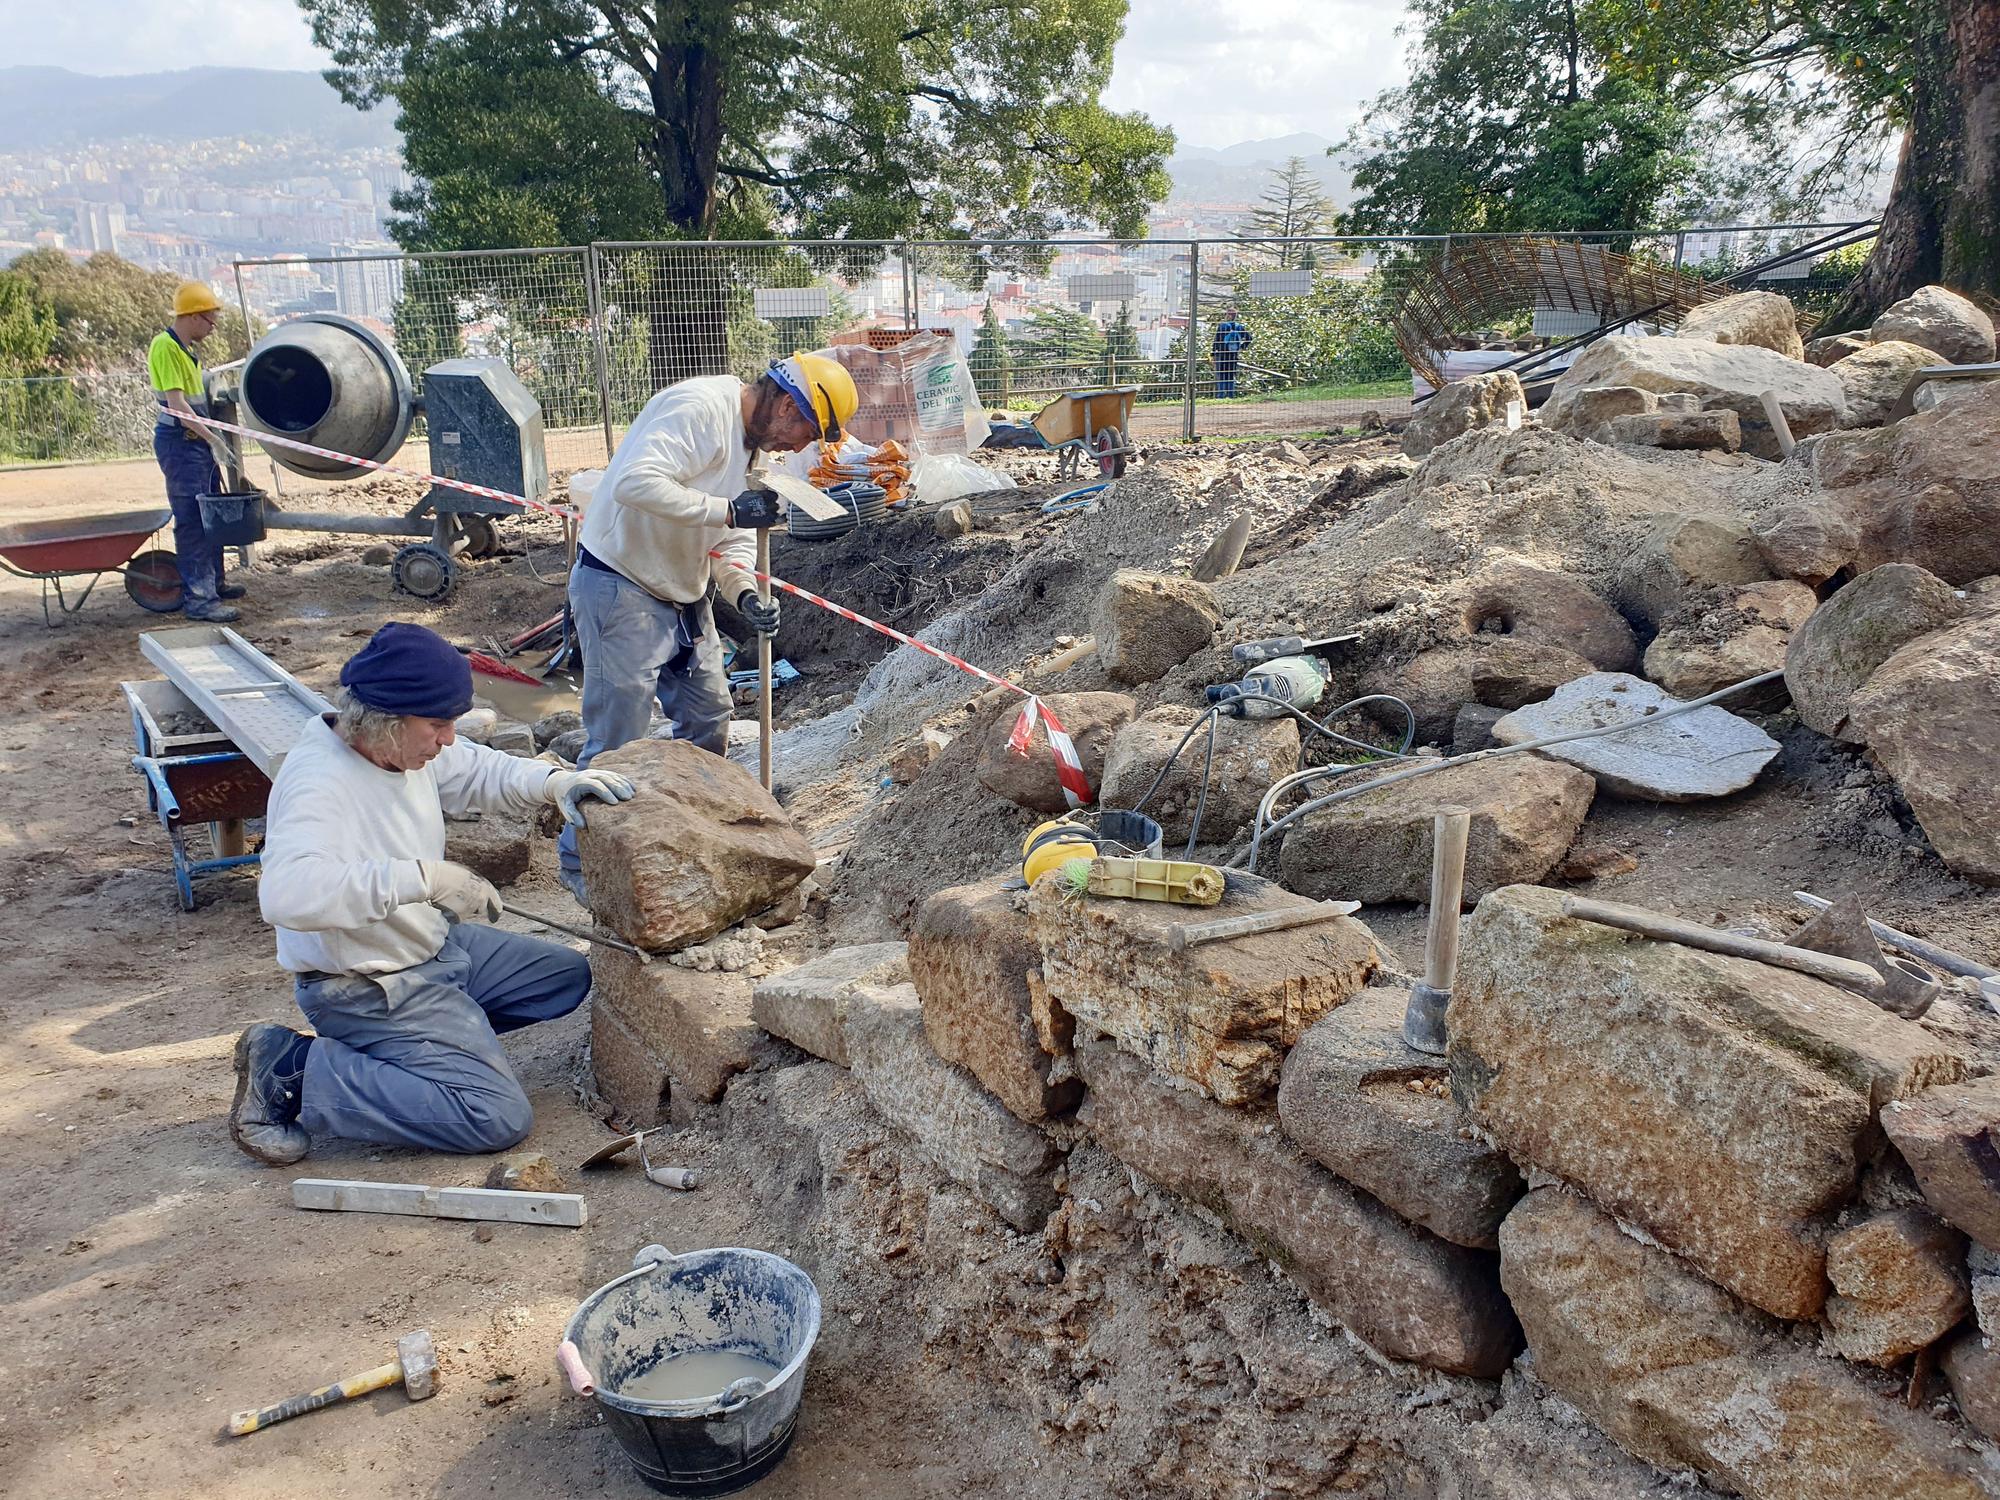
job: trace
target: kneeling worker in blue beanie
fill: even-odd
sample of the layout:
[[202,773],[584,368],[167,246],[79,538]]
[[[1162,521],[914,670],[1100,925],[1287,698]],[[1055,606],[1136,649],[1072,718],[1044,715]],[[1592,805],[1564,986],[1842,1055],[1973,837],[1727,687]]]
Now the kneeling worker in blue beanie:
[[634,787],[613,771],[567,771],[454,738],[454,720],[472,706],[472,678],[467,660],[440,636],[420,626],[391,622],[342,668],[337,716],[308,727],[281,766],[269,799],[260,891],[261,914],[276,929],[278,963],[294,975],[296,1000],[317,1036],[270,1023],[253,1024],[238,1038],[231,1134],[241,1149],[266,1164],[285,1165],[305,1156],[312,1131],[367,1142],[464,1153],[501,1151],[525,1139],[533,1121],[529,1102],[506,1058],[497,1034],[574,1011],[590,988],[588,960],[568,948],[480,925],[500,916],[500,896],[484,878],[445,857],[445,812],[512,811],[556,804],[571,825],[583,824],[582,800],[627,800]]

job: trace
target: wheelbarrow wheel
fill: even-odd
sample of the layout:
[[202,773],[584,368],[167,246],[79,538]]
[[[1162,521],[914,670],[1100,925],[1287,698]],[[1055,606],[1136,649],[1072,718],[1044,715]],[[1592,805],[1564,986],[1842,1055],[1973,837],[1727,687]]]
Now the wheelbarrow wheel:
[[124,588],[131,599],[143,609],[155,613],[170,613],[180,609],[184,601],[184,584],[173,551],[154,549],[136,555],[123,570]]
[[476,514],[465,514],[460,519],[460,526],[466,541],[465,555],[472,559],[482,559],[491,557],[498,553],[501,545],[498,530],[493,518]]
[[1126,471],[1125,437],[1117,426],[1110,426],[1101,429],[1093,436],[1092,447],[1101,476],[1107,478],[1121,478]]

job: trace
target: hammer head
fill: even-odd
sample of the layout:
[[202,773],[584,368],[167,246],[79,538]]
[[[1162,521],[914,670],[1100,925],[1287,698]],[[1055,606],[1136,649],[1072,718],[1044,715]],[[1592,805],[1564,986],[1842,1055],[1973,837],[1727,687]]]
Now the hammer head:
[[411,1400],[423,1400],[435,1393],[436,1353],[432,1337],[427,1330],[419,1330],[400,1337],[397,1343],[397,1355],[401,1367],[407,1395]]

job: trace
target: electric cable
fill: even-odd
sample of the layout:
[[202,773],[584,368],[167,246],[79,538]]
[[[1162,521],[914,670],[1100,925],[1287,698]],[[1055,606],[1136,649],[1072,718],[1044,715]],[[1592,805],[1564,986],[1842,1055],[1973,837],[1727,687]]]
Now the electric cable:
[[[1261,803],[1250,846],[1240,867],[1254,874],[1264,839],[1315,811],[1407,779],[1456,766],[1621,733],[1658,724],[1738,693],[1783,678],[1782,670],[1772,670],[1728,686],[1694,700],[1615,724],[1598,726],[1511,745],[1494,747],[1406,766],[1377,777],[1361,785],[1347,787],[1304,802],[1274,822],[1265,825],[1266,806]],[[1238,868],[1234,859],[1224,868]]]

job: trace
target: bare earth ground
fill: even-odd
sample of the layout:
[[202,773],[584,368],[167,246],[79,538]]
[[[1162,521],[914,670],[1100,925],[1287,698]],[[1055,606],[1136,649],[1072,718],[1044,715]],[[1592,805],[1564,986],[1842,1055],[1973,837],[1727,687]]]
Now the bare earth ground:
[[[583,1231],[502,1226],[484,1243],[463,1223],[294,1211],[287,1187],[295,1174],[476,1184],[487,1162],[328,1143],[295,1172],[261,1169],[229,1143],[230,1045],[249,1020],[294,1017],[247,874],[207,876],[195,913],[176,908],[165,835],[144,804],[118,681],[152,676],[135,634],[154,625],[110,581],[77,620],[45,631],[31,584],[0,582],[0,844],[0,1129],[0,1494],[238,1496],[645,1494],[587,1404],[564,1394],[550,1357],[569,1312],[644,1246],[752,1245],[792,1256],[816,1277],[827,1305],[794,1454],[756,1493],[773,1497],[1360,1494],[1594,1500],[1688,1492],[1628,1460],[1518,1375],[1495,1387],[1382,1368],[1313,1321],[1255,1257],[1087,1147],[1071,1159],[1071,1200],[1047,1241],[1010,1235],[883,1140],[836,1069],[799,1067],[758,1076],[679,1137],[671,1151],[710,1174],[702,1192],[672,1195],[630,1169],[570,1179],[591,1205]],[[1640,865],[1603,892],[1705,919],[1784,918],[1790,888],[1864,889],[1881,917],[1980,955],[2000,950],[2000,904],[1945,874],[1894,796],[1852,760],[1773,724],[1788,742],[1782,766],[1748,795],[1700,809],[1600,801],[1583,837],[1627,850]],[[312,536],[270,548],[239,629],[317,687],[382,619],[420,619],[463,641],[522,628],[557,608],[518,557],[484,563],[441,611],[392,595],[386,569],[358,561],[365,539]],[[442,1356],[440,1395],[420,1406],[390,1392],[238,1441],[217,1435],[226,1415],[375,1364],[417,1326],[432,1330]],[[570,1088],[589,1026],[583,1014],[516,1035],[509,1049],[537,1107],[533,1144],[566,1168],[610,1137]],[[0,515],[75,513],[153,501],[152,466],[0,475]],[[543,839],[516,903],[575,921]],[[1413,956],[1418,912],[1370,910],[1376,930]],[[820,833],[854,812],[854,793],[817,801]],[[346,488],[358,509],[401,500]],[[991,860],[1018,831],[995,824]]]
[[[743,1244],[815,1257],[759,1205],[746,1160],[728,1160],[712,1134],[690,1138],[681,1156],[710,1170],[710,1187],[672,1195],[629,1170],[571,1180],[590,1199],[585,1231],[502,1226],[483,1244],[468,1224],[295,1211],[288,1198],[295,1174],[476,1185],[487,1162],[344,1146],[317,1152],[299,1172],[267,1171],[238,1154],[226,1135],[234,1035],[255,1018],[296,1019],[247,875],[207,876],[194,914],[177,910],[165,833],[146,806],[118,681],[156,675],[137,650],[137,631],[179,620],[141,615],[111,581],[72,623],[44,630],[31,583],[0,586],[0,691],[12,709],[1,735],[0,1121],[10,1145],[0,1172],[1,1494],[197,1496],[643,1492],[587,1403],[561,1396],[551,1357],[563,1323],[585,1293],[627,1268],[636,1247]],[[974,1383],[917,1368],[897,1310],[830,1300],[796,1452],[762,1494],[1034,1495],[1036,1444],[1022,1419],[992,1420]],[[555,607],[518,560],[487,563],[442,615],[392,597],[386,569],[355,563],[364,539],[307,538],[255,572],[242,630],[321,689],[376,622],[418,617],[462,637],[530,623]],[[420,1407],[390,1394],[237,1441],[217,1436],[226,1415],[382,1362],[399,1333],[428,1326],[441,1352],[440,1395]],[[570,1165],[611,1137],[573,1098],[569,1079],[589,1028],[582,1014],[520,1034],[510,1049],[537,1108],[535,1147]],[[552,846],[538,839],[535,869],[510,899],[574,922],[582,915],[554,880]],[[75,511],[101,508],[99,475],[73,469]],[[28,476],[42,514],[63,501],[44,470]],[[19,474],[0,477],[0,507],[18,515]],[[943,1440],[969,1424],[983,1434],[976,1445]]]

